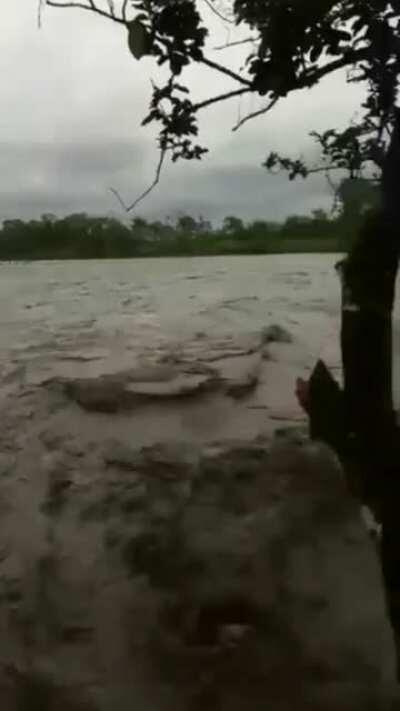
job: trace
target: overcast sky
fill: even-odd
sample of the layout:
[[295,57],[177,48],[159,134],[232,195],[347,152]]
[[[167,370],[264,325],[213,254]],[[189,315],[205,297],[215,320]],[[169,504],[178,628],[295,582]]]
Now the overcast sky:
[[[0,219],[37,216],[46,212],[61,214],[78,211],[122,215],[108,187],[117,188],[126,200],[133,199],[151,183],[158,158],[154,129],[140,127],[151,94],[150,79],[157,79],[158,69],[152,60],[135,61],[128,51],[125,28],[83,11],[45,9],[41,31],[36,27],[37,0],[2,0],[0,44]],[[211,151],[202,161],[167,165],[160,185],[140,207],[140,215],[155,218],[190,213],[218,221],[228,214],[235,214],[245,219],[280,219],[292,213],[306,213],[315,207],[330,207],[331,195],[323,177],[290,183],[285,176],[271,177],[260,166],[270,149],[291,155],[312,155],[312,143],[308,137],[309,131],[344,125],[360,105],[360,88],[354,85],[346,86],[342,73],[326,79],[317,90],[300,92],[286,100],[271,113],[251,122],[234,134],[231,129],[238,117],[261,106],[261,99],[232,100],[202,113],[200,142],[208,146]],[[207,68],[197,68],[182,76],[193,89],[193,95],[199,99],[236,87],[229,79],[219,77]],[[229,50],[230,54],[216,53],[214,58],[236,68],[241,61],[236,50]],[[212,17],[213,42],[225,41],[226,31],[219,21]]]

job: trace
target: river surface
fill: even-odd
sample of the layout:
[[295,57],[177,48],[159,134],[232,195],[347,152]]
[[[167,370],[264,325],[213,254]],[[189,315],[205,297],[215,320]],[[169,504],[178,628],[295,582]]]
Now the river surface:
[[[265,255],[259,256],[130,260],[74,261],[0,264],[0,364],[4,373],[10,364],[35,360],[39,363],[66,353],[77,355],[77,360],[87,352],[92,354],[115,353],[127,348],[130,352],[143,353],[166,343],[176,344],[196,335],[206,338],[230,333],[243,334],[255,332],[272,323],[278,323],[292,332],[301,352],[299,367],[309,369],[321,355],[336,370],[340,363],[338,344],[340,301],[340,290],[334,267],[338,257],[334,255]],[[398,332],[395,328],[395,349],[398,353]]]
[[[332,458],[316,444],[298,447],[307,429],[306,418],[295,397],[295,377],[308,374],[320,356],[340,378],[339,328],[340,289],[334,268],[336,256],[276,256],[0,264],[0,695],[4,708],[50,708],[155,711],[218,708],[231,711],[265,708],[265,699],[274,698],[274,709],[389,709],[377,700],[392,693],[393,649],[375,553]],[[266,326],[281,325],[280,338],[268,341]]]

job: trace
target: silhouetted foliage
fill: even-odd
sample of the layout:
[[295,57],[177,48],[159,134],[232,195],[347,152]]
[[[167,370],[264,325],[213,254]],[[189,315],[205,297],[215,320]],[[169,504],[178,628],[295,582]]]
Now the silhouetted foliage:
[[[300,159],[281,158],[274,152],[267,157],[265,164],[270,170],[278,166],[288,169],[291,178],[318,170],[343,169],[350,178],[361,178],[365,167],[374,165],[379,178],[385,147],[395,122],[394,112],[400,67],[400,3],[396,0],[236,0],[226,0],[224,15],[229,18],[230,35],[237,28],[242,39],[244,30],[249,34],[248,53],[239,72],[210,56],[208,40],[211,33],[209,9],[214,0],[206,3],[199,0],[116,0],[108,6],[98,0],[46,0],[46,5],[80,7],[102,15],[125,27],[128,35],[128,48],[137,62],[145,55],[154,57],[158,65],[166,65],[170,74],[161,87],[154,83],[149,112],[142,123],[159,123],[159,146],[162,153],[170,153],[172,160],[201,158],[207,149],[196,142],[198,132],[197,119],[199,111],[211,104],[247,94],[265,97],[265,105],[238,123],[268,111],[279,101],[295,90],[314,87],[324,77],[340,69],[347,69],[347,82],[364,82],[368,85],[367,99],[362,103],[360,118],[342,131],[332,129],[322,134],[313,134],[321,146],[322,164],[316,167],[308,166]],[[229,90],[218,96],[211,96],[199,102],[194,101],[188,88],[182,82],[183,69],[197,63],[229,78]]]

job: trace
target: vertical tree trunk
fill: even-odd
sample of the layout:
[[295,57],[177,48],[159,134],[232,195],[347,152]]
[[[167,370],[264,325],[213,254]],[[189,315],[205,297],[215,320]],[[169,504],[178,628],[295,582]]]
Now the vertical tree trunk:
[[382,524],[381,561],[389,614],[395,637],[398,662],[398,675],[400,679],[400,433],[397,426],[393,403],[392,370],[392,319],[400,241],[400,122],[398,121],[384,162],[382,178],[382,202],[380,210],[372,217],[368,218],[349,256],[340,265],[342,281],[342,322],[341,341],[344,379],[344,405],[346,437],[346,465],[357,477],[363,501],[369,504]]
[[310,437],[325,441],[336,450],[346,473],[351,490],[372,509],[382,528],[380,547],[382,570],[389,618],[393,629],[397,659],[397,675],[400,683],[400,432],[393,406],[392,364],[392,320],[400,246],[400,109],[395,130],[383,164],[381,205],[374,215],[368,217],[348,257],[337,265],[342,285],[342,318],[341,341],[344,387],[342,392],[322,362],[317,363],[304,396],[300,400],[310,417]]

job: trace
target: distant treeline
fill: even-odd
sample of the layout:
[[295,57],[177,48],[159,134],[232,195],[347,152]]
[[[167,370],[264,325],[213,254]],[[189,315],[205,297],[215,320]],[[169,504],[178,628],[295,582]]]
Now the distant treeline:
[[351,229],[342,216],[331,218],[322,210],[316,210],[309,216],[290,216],[282,223],[259,220],[247,223],[236,217],[226,217],[220,228],[213,228],[211,223],[202,218],[196,219],[188,215],[183,216],[173,223],[169,220],[152,222],[136,217],[127,225],[111,217],[96,217],[85,214],[73,214],[60,219],[50,214],[43,215],[40,220],[23,221],[18,219],[4,221],[0,233],[0,260],[7,260],[114,258],[170,256],[185,256],[231,254],[256,254],[290,252],[332,252],[346,250]]

